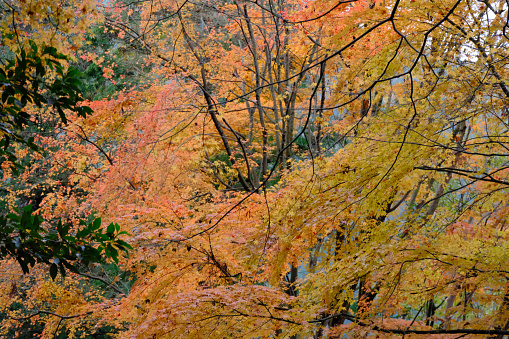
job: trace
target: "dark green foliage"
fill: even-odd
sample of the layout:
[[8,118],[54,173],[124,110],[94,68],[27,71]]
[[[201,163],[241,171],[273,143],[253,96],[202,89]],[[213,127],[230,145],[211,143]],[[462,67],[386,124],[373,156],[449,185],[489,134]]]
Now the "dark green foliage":
[[0,217],[0,259],[10,256],[18,261],[24,273],[29,273],[29,269],[37,263],[43,263],[49,265],[50,275],[54,280],[59,271],[64,276],[67,269],[72,272],[78,272],[77,263],[84,265],[103,262],[105,258],[110,258],[118,264],[119,251],[127,252],[132,247],[118,237],[127,233],[120,230],[120,225],[111,223],[104,232],[101,226],[101,219],[97,218],[90,222],[81,221],[80,229],[76,233],[71,233],[71,225],[60,220],[51,228],[56,231],[49,231],[41,226],[43,222],[42,218],[32,213],[32,208],[29,204],[16,214],[12,213]]
[[[39,151],[33,137],[26,138],[26,130],[37,126],[34,118],[27,112],[26,107],[30,103],[41,109],[51,109],[61,122],[68,123],[64,111],[69,110],[84,118],[93,112],[89,107],[80,105],[83,100],[81,93],[81,72],[71,67],[65,69],[62,62],[69,59],[53,47],[45,46],[41,49],[31,40],[26,49],[21,48],[12,59],[7,57],[1,60],[0,75],[0,164],[6,161],[10,161],[12,172],[16,175],[30,165],[19,161],[9,146],[13,142],[27,147],[35,151]],[[0,259],[11,257],[16,259],[25,274],[37,263],[43,263],[49,266],[50,275],[54,280],[59,271],[64,276],[66,271],[78,272],[78,266],[103,262],[107,257],[118,263],[119,251],[126,251],[132,247],[118,238],[122,233],[118,224],[110,224],[103,233],[100,217],[89,222],[81,221],[80,229],[76,233],[71,232],[71,224],[58,221],[49,221],[43,226],[43,219],[33,213],[32,205],[21,203],[22,208],[13,213],[0,216]],[[48,76],[48,71],[53,71],[51,81]]]
[[[46,46],[40,50],[33,41],[29,41],[29,46],[26,50],[22,48],[18,50],[15,57],[0,60],[4,67],[0,67],[0,89],[1,93],[0,102],[0,163],[8,160],[12,163],[12,168],[15,173],[21,168],[15,156],[9,149],[10,143],[14,142],[24,144],[32,150],[38,150],[33,138],[25,138],[21,132],[28,126],[32,124],[32,117],[25,110],[28,103],[34,103],[37,107],[51,109],[57,113],[62,122],[67,123],[67,119],[64,110],[69,110],[76,112],[78,116],[85,117],[93,112],[89,107],[79,105],[83,101],[80,88],[80,71],[71,67],[65,70],[62,61],[69,60],[66,56],[58,52],[54,47]],[[56,78],[50,81],[46,75],[49,70],[56,72]]]

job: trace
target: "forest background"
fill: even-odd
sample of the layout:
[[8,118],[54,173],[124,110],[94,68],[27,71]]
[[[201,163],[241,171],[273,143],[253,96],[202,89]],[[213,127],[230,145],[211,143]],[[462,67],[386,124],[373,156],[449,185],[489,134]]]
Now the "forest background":
[[2,182],[0,188],[0,335],[6,338],[461,338],[502,338],[509,335],[508,151],[509,97],[507,78],[509,4],[505,1],[473,0],[307,0],[205,1],[143,0],[81,1],[5,0],[0,3],[0,89],[0,148]]

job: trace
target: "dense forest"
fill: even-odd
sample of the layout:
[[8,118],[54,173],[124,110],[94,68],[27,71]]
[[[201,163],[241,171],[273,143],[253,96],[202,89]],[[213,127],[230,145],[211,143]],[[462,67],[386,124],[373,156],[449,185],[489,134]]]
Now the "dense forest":
[[509,2],[498,0],[70,0],[2,0],[0,12],[0,338],[483,338],[500,339],[509,337]]

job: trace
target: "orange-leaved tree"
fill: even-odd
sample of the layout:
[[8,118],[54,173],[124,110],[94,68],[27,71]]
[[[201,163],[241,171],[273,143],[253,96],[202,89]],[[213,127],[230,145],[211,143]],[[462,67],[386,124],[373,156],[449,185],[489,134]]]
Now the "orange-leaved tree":
[[[119,337],[147,338],[254,337],[328,338],[353,337],[500,337],[509,334],[507,195],[507,65],[507,7],[505,2],[454,0],[439,3],[420,1],[284,1],[193,3],[168,1],[111,3],[105,26],[122,32],[131,47],[143,51],[157,81],[145,90],[125,90],[111,98],[89,103],[96,113],[86,120],[75,116],[52,143],[48,166],[57,172],[63,165],[70,174],[63,190],[44,199],[40,210],[74,218],[92,211],[127,228],[133,255],[119,259],[120,270],[113,271],[100,267],[84,267],[82,273],[115,289],[108,299],[99,297],[99,286],[84,285],[93,296],[80,299],[81,313],[69,311],[69,299],[29,293],[23,302],[44,302],[55,315],[47,321],[45,334],[92,330],[89,323],[114,325]],[[75,283],[74,277],[59,283],[59,289]],[[134,281],[132,285],[124,278],[127,270]]]

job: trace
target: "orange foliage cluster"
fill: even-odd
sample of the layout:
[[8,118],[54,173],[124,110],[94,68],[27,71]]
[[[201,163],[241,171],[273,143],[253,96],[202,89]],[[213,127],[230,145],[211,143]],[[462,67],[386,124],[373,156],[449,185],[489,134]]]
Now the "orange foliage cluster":
[[[269,2],[184,3],[164,1],[106,7],[105,27],[117,29],[141,46],[157,81],[144,90],[123,90],[111,98],[88,103],[95,113],[86,119],[69,116],[69,125],[54,124],[49,134],[40,133],[37,141],[45,150],[20,178],[12,178],[4,167],[4,179],[16,182],[1,199],[8,207],[23,196],[27,203],[38,203],[38,212],[47,219],[64,217],[77,224],[79,219],[94,215],[121,225],[134,249],[115,266],[82,267],[83,273],[51,281],[41,267],[22,277],[12,261],[2,261],[0,309],[5,315],[3,334],[29,321],[43,325],[42,338],[64,333],[69,337],[97,333],[106,326],[119,338],[361,338],[370,336],[380,338],[474,338],[509,334],[509,263],[507,135],[507,39],[505,28],[508,7],[500,1],[489,2],[490,7],[468,1],[305,1]],[[139,27],[127,27],[128,17],[139,18]],[[41,186],[46,193],[38,200],[32,196]],[[82,13],[97,11],[85,2]],[[41,119],[51,123],[54,116],[46,112]]]

